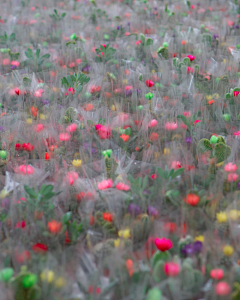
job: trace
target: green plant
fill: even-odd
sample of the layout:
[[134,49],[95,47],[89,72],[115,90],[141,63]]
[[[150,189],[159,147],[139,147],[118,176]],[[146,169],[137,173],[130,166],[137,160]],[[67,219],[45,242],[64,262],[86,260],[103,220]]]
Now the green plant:
[[116,51],[116,49],[113,49],[111,46],[110,48],[108,43],[106,46],[106,48],[102,45],[100,45],[100,48],[96,48],[95,50],[97,54],[96,59],[95,57],[95,62],[100,63],[102,62],[105,63],[113,59],[113,56]]
[[62,13],[60,16],[55,8],[54,10],[54,14],[50,14],[49,16],[51,17],[54,22],[60,21],[63,20],[63,19],[66,15],[66,13]]
[[24,65],[30,67],[32,70],[37,71],[41,71],[42,69],[42,65],[44,61],[50,57],[50,54],[44,54],[44,55],[40,57],[40,54],[41,50],[39,49],[36,50],[36,54],[34,56],[32,49],[28,48],[26,52],[25,50],[25,54],[27,58],[28,59],[24,61]]
[[4,44],[8,45],[9,41],[10,42],[16,41],[16,37],[15,33],[12,33],[9,37],[5,31],[4,34],[5,35],[0,36],[0,44]]
[[63,77],[61,81],[62,81],[62,85],[66,88],[74,88],[77,93],[79,93],[82,91],[84,84],[88,83],[90,79],[90,77],[88,77],[84,74],[79,72],[78,74],[74,73],[74,75],[67,75],[67,77]]

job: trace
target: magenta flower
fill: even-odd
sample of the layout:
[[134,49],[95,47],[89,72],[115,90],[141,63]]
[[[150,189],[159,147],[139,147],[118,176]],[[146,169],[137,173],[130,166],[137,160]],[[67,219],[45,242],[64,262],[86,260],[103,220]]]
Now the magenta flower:
[[195,56],[193,55],[188,55],[187,57],[189,58],[191,62],[195,60]]
[[164,252],[172,248],[173,245],[170,239],[161,238],[163,239],[156,238],[155,240],[155,244],[158,249],[159,250],[163,252]]
[[98,183],[97,186],[99,190],[104,190],[110,188],[112,188],[113,184],[113,183],[112,179],[106,179],[108,180],[104,180]]
[[164,271],[167,276],[174,277],[178,275],[180,271],[180,267],[179,264],[178,264],[174,262],[166,262],[164,265]]
[[78,173],[77,173],[73,171],[69,172],[68,171],[66,178],[66,180],[70,183],[68,184],[73,185],[75,181],[78,177]]
[[148,125],[149,128],[152,128],[157,127],[157,123],[158,124],[156,119],[154,119],[150,121]]
[[74,123],[72,124],[68,126],[67,125],[66,131],[68,132],[72,132],[76,131],[77,127],[78,126]]
[[66,133],[61,133],[59,136],[59,140],[62,141],[68,141],[71,137],[69,133],[65,132]]
[[236,172],[237,168],[237,165],[232,163],[233,162],[229,162],[229,163],[225,165],[224,170],[227,172]]
[[111,130],[109,126],[108,127],[104,125],[102,127],[98,129],[98,134],[101,139],[108,139],[111,135]]
[[120,182],[116,184],[116,188],[119,190],[126,191],[130,190],[130,187],[126,184]]
[[239,175],[235,173],[229,173],[228,176],[228,182],[234,182],[238,179]]
[[175,130],[175,128],[176,130],[178,126],[177,123],[172,122],[169,122],[165,123],[165,129],[171,131]]
[[194,125],[198,123],[202,121],[200,120],[196,120],[193,122],[193,126],[196,126]]

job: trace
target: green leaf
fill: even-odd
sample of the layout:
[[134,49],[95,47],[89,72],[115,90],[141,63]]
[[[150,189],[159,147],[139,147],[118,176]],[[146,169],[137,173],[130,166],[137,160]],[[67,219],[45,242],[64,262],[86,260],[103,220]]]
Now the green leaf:
[[36,52],[36,57],[39,58],[40,50],[41,49],[37,49]]
[[169,173],[169,176],[167,177],[171,177],[173,175],[174,171],[174,169],[171,169]]
[[67,48],[70,44],[75,44],[77,42],[73,41],[70,41],[66,43]]
[[50,54],[46,54],[42,56],[41,59],[48,59],[50,56]]
[[177,118],[182,120],[184,124],[188,127],[189,131],[191,129],[191,125],[185,116],[181,115],[178,115]]
[[151,288],[148,292],[147,297],[146,299],[149,300],[161,300],[162,298],[162,294],[161,290],[156,287]]
[[167,180],[168,179],[168,175],[167,177],[166,174],[161,168],[157,167],[157,171],[158,173],[162,178]]
[[87,120],[87,124],[90,128],[93,124],[93,121],[91,120]]
[[76,82],[77,79],[74,75],[70,75],[71,78],[73,82]]
[[61,18],[64,18],[66,15],[66,13],[62,13],[61,16]]
[[33,58],[33,52],[29,47],[26,52],[25,50],[25,56],[26,54],[27,58]]
[[148,187],[148,176],[146,175],[143,180],[143,184],[142,188],[143,190],[146,189],[147,185]]
[[13,40],[15,39],[15,33],[12,33],[10,36],[11,37],[8,39]]
[[96,7],[97,6],[95,0],[90,0],[91,3]]
[[42,187],[40,191],[40,192],[43,196],[47,196],[53,189],[53,185],[47,185],[47,187],[46,185],[42,191]]
[[157,262],[161,260],[161,261],[168,262],[166,261],[171,261],[171,253],[170,255],[169,251],[163,251],[165,252],[160,251],[156,251],[152,257],[151,260],[151,266],[154,267]]
[[186,66],[190,66],[190,61],[189,57],[185,57],[183,60],[183,62]]
[[145,43],[145,36],[144,35],[140,33],[140,35],[139,35],[142,45],[146,44]]
[[57,194],[54,194],[56,193],[51,192],[49,193],[48,194],[44,196],[44,200],[48,200]]
[[65,224],[70,220],[72,216],[72,212],[68,212],[63,216],[62,221],[62,223]]
[[173,179],[182,174],[184,170],[184,168],[180,168],[176,170],[172,176],[172,180]]
[[68,74],[67,76],[67,80],[70,86],[73,87],[74,87],[74,83],[73,83],[71,78]]
[[37,194],[35,192],[34,188],[31,188],[31,190],[28,186],[24,185],[24,188],[27,193],[32,197],[36,199],[37,198]]
[[145,41],[145,46],[149,46],[153,44],[153,39],[151,38],[147,38],[146,43]]
[[129,127],[125,130],[125,134],[129,136],[130,136],[132,131],[130,127]]
[[225,99],[230,99],[231,97],[230,93],[226,93],[225,97],[227,98]]
[[138,184],[139,188],[141,188],[143,180],[142,181],[142,177],[138,177]]
[[82,91],[83,87],[82,85],[79,85],[77,89],[77,93],[80,93]]

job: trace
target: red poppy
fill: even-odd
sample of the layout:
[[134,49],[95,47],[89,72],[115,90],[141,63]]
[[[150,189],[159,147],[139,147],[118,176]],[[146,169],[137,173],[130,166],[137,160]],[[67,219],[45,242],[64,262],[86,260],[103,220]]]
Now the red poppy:
[[23,150],[30,152],[34,150],[34,146],[32,144],[28,143],[23,143],[22,146]]
[[196,206],[199,202],[200,201],[200,197],[198,195],[194,194],[188,194],[185,200],[185,202],[192,206]]
[[102,216],[105,221],[109,222],[113,222],[113,215],[110,213],[103,213]]
[[37,243],[36,244],[32,246],[32,250],[37,253],[45,253],[47,252],[48,248],[45,244]]

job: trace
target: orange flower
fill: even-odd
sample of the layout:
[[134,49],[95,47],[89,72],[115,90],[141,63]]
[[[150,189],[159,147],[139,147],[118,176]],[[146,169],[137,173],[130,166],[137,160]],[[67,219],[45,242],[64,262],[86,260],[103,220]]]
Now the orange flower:
[[90,104],[86,104],[84,108],[86,111],[90,111],[94,109],[94,108],[93,104],[89,103]]
[[58,222],[54,220],[50,222],[48,222],[48,228],[51,233],[55,234],[60,232],[61,230],[61,226],[62,228],[61,222]]
[[158,140],[158,134],[154,132],[153,132],[150,137],[150,140],[155,142],[156,141]]
[[129,140],[129,136],[125,134],[122,134],[120,137],[122,138],[124,142],[127,142]]
[[105,221],[109,222],[113,222],[113,215],[110,213],[103,213],[102,216]]
[[209,100],[211,101],[208,101],[209,106],[210,105],[214,103],[216,101],[212,100]]
[[194,194],[188,194],[185,200],[185,202],[192,206],[195,206],[199,203],[200,199],[198,195]]

